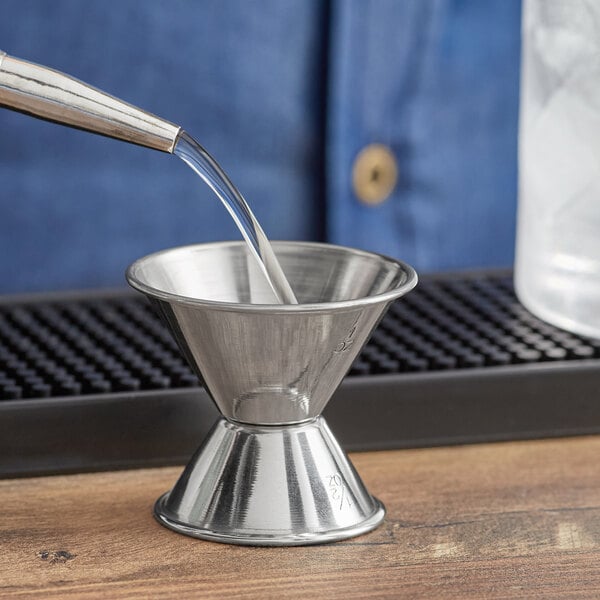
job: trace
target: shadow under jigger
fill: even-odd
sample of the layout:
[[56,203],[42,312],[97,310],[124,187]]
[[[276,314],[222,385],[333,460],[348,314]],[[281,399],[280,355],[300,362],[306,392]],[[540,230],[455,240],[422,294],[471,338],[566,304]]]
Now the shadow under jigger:
[[390,303],[414,287],[417,276],[412,268],[391,258],[352,249],[313,243],[274,243],[275,252],[300,304],[296,305],[273,305],[271,292],[244,243],[217,243],[176,248],[141,258],[127,270],[129,284],[147,295],[164,318],[189,363],[198,373],[222,415],[173,488],[156,502],[155,515],[162,524],[183,534],[215,541],[251,545],[293,545],[322,543],[351,537],[375,528],[385,516],[382,504],[370,495],[320,414]]

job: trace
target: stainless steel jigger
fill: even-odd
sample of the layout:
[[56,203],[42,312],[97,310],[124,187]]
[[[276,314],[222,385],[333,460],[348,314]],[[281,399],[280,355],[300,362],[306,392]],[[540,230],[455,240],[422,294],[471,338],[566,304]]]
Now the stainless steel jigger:
[[155,505],[155,517],[167,527],[187,535],[222,542],[253,545],[295,545],[323,543],[355,536],[376,528],[385,516],[384,506],[369,493],[320,414],[390,303],[417,285],[415,270],[396,260],[358,250],[316,243],[274,243],[275,252],[301,304],[295,305],[264,304],[272,297],[244,243],[230,242],[181,247],[150,255],[131,264],[126,276],[131,285],[148,296],[164,318],[188,361],[200,376],[223,417],[219,419],[170,492],[162,496]]

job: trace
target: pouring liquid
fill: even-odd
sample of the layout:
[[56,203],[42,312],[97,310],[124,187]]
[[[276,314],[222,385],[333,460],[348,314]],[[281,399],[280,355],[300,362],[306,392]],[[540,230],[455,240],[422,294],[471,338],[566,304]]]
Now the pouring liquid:
[[285,304],[298,304],[297,300],[291,287],[285,276],[266,235],[243,197],[222,169],[209,153],[186,132],[182,131],[178,137],[173,152],[195,171],[220,199],[240,230],[267,281],[272,289],[278,303]]
[[245,238],[250,250],[272,291],[274,302],[285,304],[298,304],[296,299],[267,238],[245,200],[213,158],[190,136],[178,126],[158,118],[67,75],[46,67],[11,57],[0,49],[0,105],[25,112],[44,119],[75,127],[177,155],[193,169],[220,198]]

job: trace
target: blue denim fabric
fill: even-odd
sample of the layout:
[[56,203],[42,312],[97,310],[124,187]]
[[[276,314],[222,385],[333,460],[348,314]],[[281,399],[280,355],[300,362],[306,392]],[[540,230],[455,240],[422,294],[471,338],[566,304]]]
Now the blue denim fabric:
[[[520,3],[516,0],[264,0],[260,3],[239,0],[82,2],[78,0],[2,0],[0,47],[10,54],[62,70],[181,125],[217,158],[249,201],[272,239],[322,239],[400,256],[422,270],[510,264],[513,256],[516,185],[517,116],[520,43]],[[174,245],[240,237],[225,210],[195,175],[174,157],[43,122],[0,109],[0,288],[1,292],[121,285],[126,264],[143,254]],[[369,208],[358,201],[351,187],[351,167],[356,154],[372,141],[388,144],[397,156],[401,178],[390,200]]]
[[[365,3],[360,0],[340,0],[332,17],[332,64],[330,78],[328,156],[328,232],[331,240],[406,258],[422,270],[511,264],[513,256],[516,196],[516,163],[520,43],[519,30],[520,4],[513,1],[382,0]],[[349,172],[356,153],[370,142],[383,142],[392,148],[399,161],[399,181],[391,199],[373,209],[353,200]]]

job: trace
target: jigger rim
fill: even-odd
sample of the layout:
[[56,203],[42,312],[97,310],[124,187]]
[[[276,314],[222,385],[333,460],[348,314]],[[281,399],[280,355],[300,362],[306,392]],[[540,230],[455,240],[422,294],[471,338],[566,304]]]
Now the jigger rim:
[[382,293],[346,300],[312,303],[284,304],[264,304],[231,302],[211,300],[182,295],[160,289],[147,284],[137,277],[136,272],[144,261],[156,259],[165,254],[186,250],[190,251],[199,248],[220,248],[246,246],[245,241],[220,241],[185,245],[168,248],[146,255],[134,261],[126,270],[126,280],[133,288],[151,297],[166,301],[195,306],[205,306],[215,310],[247,312],[295,313],[351,309],[391,301],[407,293],[417,285],[418,277],[415,269],[405,262],[383,254],[340,245],[319,242],[272,240],[271,243],[275,248],[287,246],[295,248],[315,248],[340,250],[356,256],[376,257],[400,267],[406,276],[405,280],[394,288]]

